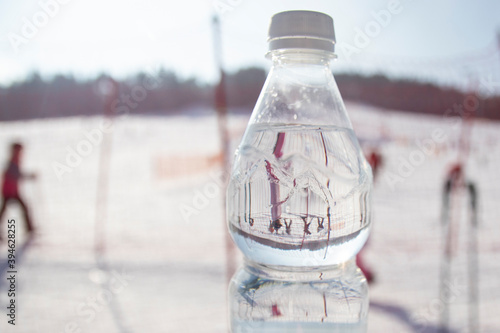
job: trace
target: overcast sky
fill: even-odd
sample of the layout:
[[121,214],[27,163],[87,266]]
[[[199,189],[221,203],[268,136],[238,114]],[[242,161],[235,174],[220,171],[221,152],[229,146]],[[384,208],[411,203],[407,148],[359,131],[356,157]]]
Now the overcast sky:
[[500,29],[500,1],[442,0],[387,0],[350,0],[300,0],[180,0],[172,1],[150,0],[27,0],[23,1],[0,1],[0,84],[8,84],[14,80],[22,80],[30,72],[37,71],[48,76],[58,73],[72,73],[78,77],[92,77],[102,71],[120,77],[139,71],[155,71],[161,66],[175,71],[185,77],[193,76],[205,81],[212,81],[218,77],[214,64],[211,18],[214,13],[220,14],[223,34],[223,57],[226,68],[232,70],[253,65],[270,66],[265,58],[267,29],[271,15],[280,11],[300,9],[321,11],[333,16],[336,31],[338,60],[332,69],[368,72],[381,71],[395,75],[415,76],[452,83],[500,81],[500,58],[496,34]]

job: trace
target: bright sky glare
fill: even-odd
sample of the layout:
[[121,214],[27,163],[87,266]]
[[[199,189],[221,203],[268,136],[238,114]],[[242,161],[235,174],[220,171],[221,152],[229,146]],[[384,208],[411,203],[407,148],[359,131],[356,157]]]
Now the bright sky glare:
[[149,0],[28,0],[0,2],[0,84],[7,85],[11,82],[24,79],[31,72],[38,71],[47,77],[61,72],[84,78],[93,77],[102,72],[122,77],[141,71],[154,71],[161,67],[173,70],[184,77],[196,77],[204,81],[214,81],[217,77],[213,52],[212,14],[221,14],[224,64],[228,70],[256,65],[268,67],[269,63],[264,57],[266,50],[266,36],[270,17],[279,11],[299,9],[323,11],[334,18],[339,58],[335,67],[340,70],[371,72],[381,71],[389,74],[422,77],[447,83],[462,84],[487,80],[500,82],[500,59],[497,32],[500,28],[500,2],[492,0],[476,2],[465,0],[374,0],[370,1],[286,0],[182,0],[171,1]]

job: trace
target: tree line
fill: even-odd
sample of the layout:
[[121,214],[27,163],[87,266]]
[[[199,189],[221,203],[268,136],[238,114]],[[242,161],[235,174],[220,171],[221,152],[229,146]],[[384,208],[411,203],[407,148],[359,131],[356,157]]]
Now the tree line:
[[[197,107],[210,109],[214,104],[215,85],[200,82],[192,78],[185,79],[178,76],[173,71],[161,70],[157,73],[139,73],[126,79],[116,81],[104,74],[89,80],[79,80],[67,75],[57,75],[50,79],[44,79],[35,72],[24,81],[0,88],[0,121],[104,114],[110,103],[115,113],[125,112],[133,114],[177,114]],[[407,79],[391,79],[382,75],[368,76],[344,73],[335,75],[341,94],[345,100],[360,102],[389,109],[429,114],[444,115],[454,106],[463,104],[469,94],[458,89]],[[251,67],[226,75],[227,102],[229,108],[252,110],[267,75],[263,69]],[[500,96],[476,96],[478,103],[475,116],[483,118],[500,120]],[[109,101],[109,89],[115,91],[113,101]],[[113,82],[113,88],[108,86]]]

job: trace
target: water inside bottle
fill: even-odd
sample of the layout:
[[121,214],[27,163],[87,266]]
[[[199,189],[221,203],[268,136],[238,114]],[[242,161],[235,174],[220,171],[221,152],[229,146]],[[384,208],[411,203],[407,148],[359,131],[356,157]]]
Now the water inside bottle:
[[361,153],[353,130],[331,126],[272,124],[253,124],[248,128],[241,145],[236,153],[232,176],[228,190],[228,216],[231,233],[236,243],[248,258],[257,262],[270,265],[299,266],[313,266],[332,265],[344,262],[356,254],[365,242],[368,235],[369,221],[368,203],[371,183],[371,170]]

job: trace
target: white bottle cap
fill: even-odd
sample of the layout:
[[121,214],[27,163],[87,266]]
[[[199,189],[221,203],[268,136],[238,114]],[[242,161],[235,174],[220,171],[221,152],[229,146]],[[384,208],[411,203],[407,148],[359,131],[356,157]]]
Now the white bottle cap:
[[323,13],[311,11],[288,11],[275,14],[271,19],[269,30],[269,35],[268,39],[269,45],[269,50],[297,48],[316,49],[334,52],[335,36],[333,23],[333,19],[328,15]]

